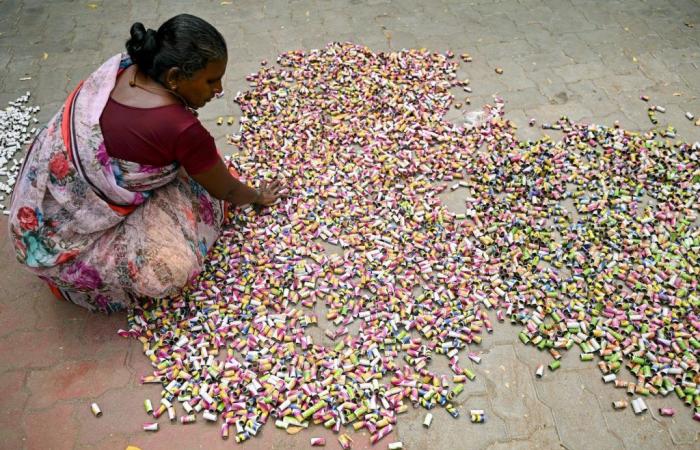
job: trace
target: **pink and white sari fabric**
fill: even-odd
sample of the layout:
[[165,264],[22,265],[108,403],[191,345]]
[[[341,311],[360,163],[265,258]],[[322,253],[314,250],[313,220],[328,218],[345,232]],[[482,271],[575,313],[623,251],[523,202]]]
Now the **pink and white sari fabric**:
[[220,233],[224,215],[222,203],[214,199],[175,164],[163,167],[148,166],[112,158],[106,152],[99,120],[119,73],[131,63],[125,55],[114,55],[78,87],[31,145],[13,194],[9,224],[10,232],[19,261],[47,282],[57,296],[93,310],[109,312],[125,308],[142,297],[161,297],[174,294],[200,271],[205,255]]

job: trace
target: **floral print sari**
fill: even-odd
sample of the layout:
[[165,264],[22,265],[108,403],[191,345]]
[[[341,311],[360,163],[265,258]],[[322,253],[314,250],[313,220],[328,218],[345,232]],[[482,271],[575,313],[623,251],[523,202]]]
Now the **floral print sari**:
[[100,116],[119,75],[131,62],[125,55],[115,55],[76,88],[59,111],[31,144],[13,193],[9,221],[10,233],[19,262],[46,281],[57,296],[90,309],[108,312],[126,308],[140,297],[160,297],[174,294],[200,271],[205,255],[220,233],[224,217],[223,204],[213,198],[175,163],[164,167],[154,167],[112,158],[107,153],[99,123]]

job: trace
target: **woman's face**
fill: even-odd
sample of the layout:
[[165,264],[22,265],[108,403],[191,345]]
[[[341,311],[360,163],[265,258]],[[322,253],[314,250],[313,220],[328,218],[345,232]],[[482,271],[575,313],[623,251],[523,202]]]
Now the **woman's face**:
[[187,101],[188,106],[197,109],[202,107],[216,95],[223,91],[222,82],[222,78],[226,69],[227,59],[212,60],[203,68],[194,73],[192,77],[178,79],[176,83],[177,87],[175,91]]

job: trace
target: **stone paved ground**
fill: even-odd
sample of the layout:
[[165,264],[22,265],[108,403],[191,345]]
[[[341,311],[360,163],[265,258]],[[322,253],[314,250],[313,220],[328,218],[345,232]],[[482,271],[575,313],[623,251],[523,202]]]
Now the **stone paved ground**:
[[[0,0],[0,105],[30,90],[45,122],[72,87],[107,57],[121,50],[132,22],[138,20],[154,27],[178,12],[191,12],[208,19],[223,32],[231,48],[225,87],[230,92],[245,88],[244,76],[257,68],[260,59],[272,59],[282,50],[319,47],[332,40],[350,40],[378,51],[414,47],[472,53],[474,62],[460,69],[472,80],[474,106],[487,102],[495,92],[506,98],[507,115],[520,125],[523,137],[537,136],[542,131],[526,127],[528,117],[553,122],[561,115],[609,124],[618,119],[623,127],[640,130],[650,126],[639,94],[644,93],[669,110],[658,119],[676,125],[681,136],[692,141],[700,139],[700,130],[683,117],[685,110],[700,114],[700,3],[692,0],[606,1],[545,0],[463,1],[432,0],[395,2],[378,0],[230,1],[116,1]],[[129,443],[145,449],[229,448],[234,443],[221,441],[212,425],[179,426],[162,423],[162,431],[150,435],[141,431],[143,397],[158,398],[158,388],[140,386],[138,379],[149,367],[137,343],[116,337],[115,330],[124,324],[124,316],[102,317],[53,300],[47,289],[15,263],[5,232],[1,231],[0,242],[0,374],[5,392],[0,399],[0,447],[8,449],[124,449]],[[698,448],[699,425],[675,398],[648,400],[651,412],[641,417],[611,410],[610,401],[624,396],[602,382],[595,364],[578,362],[574,354],[565,356],[562,370],[536,381],[533,369],[549,357],[517,342],[515,326],[501,325],[480,346],[486,354],[482,364],[475,367],[478,377],[461,397],[461,409],[484,408],[489,416],[484,425],[472,425],[465,418],[455,421],[440,409],[431,430],[421,428],[423,410],[414,410],[403,416],[394,435],[377,447],[384,448],[389,439],[402,439],[407,449],[622,448],[631,449]],[[268,425],[260,437],[246,443],[242,448],[305,449],[311,436],[329,436],[329,448],[339,448],[332,435],[319,428],[290,437]],[[216,116],[235,111],[230,95],[203,110],[202,118],[223,147],[226,128],[214,125]],[[658,406],[673,406],[681,411],[674,419],[658,417]],[[88,406],[94,400],[102,406],[104,417],[93,419]],[[368,447],[367,436],[355,434],[356,448]],[[494,75],[496,65],[505,69],[502,76]]]

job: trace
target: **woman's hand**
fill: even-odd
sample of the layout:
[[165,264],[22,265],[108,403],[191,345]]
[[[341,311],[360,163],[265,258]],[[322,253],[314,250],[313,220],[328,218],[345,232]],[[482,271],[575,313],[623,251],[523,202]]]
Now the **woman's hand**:
[[269,206],[275,203],[275,202],[282,194],[282,187],[281,183],[277,180],[270,181],[263,181],[257,191],[258,193],[253,203],[258,204],[264,206]]
[[219,160],[212,168],[199,174],[191,175],[193,179],[201,185],[215,198],[226,201],[234,205],[257,204],[265,206],[270,206],[281,196],[285,194],[280,182],[276,180],[262,182],[259,189],[256,189],[243,183],[231,174],[223,161]]

